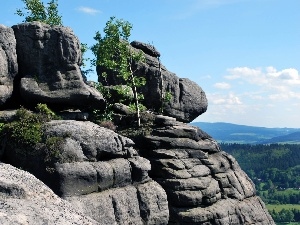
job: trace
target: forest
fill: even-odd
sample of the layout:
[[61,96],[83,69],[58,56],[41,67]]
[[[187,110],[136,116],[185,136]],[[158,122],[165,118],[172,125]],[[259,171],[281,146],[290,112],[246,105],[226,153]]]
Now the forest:
[[300,144],[270,144],[266,145],[234,144],[221,143],[220,145],[222,150],[234,156],[243,170],[245,171],[255,184],[257,193],[267,205],[268,208],[275,222],[300,222],[300,153]]

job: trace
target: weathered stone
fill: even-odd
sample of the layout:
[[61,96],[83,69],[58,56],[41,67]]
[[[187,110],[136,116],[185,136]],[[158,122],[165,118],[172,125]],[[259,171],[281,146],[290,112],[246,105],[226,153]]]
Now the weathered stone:
[[133,48],[134,46],[134,48],[142,50],[144,53],[154,57],[160,57],[160,54],[156,48],[152,45],[144,43],[138,41],[134,41],[130,43]]
[[141,216],[145,224],[153,225],[157,225],[168,224],[169,218],[169,211],[167,201],[167,196],[165,192],[160,185],[159,185],[155,182],[152,181],[147,183],[138,185],[137,188],[137,192],[139,201],[140,211]]
[[15,119],[15,117],[17,110],[2,110],[4,111],[0,111],[0,122],[4,123],[11,122]]
[[202,205],[202,200],[203,196],[201,191],[197,190],[189,190],[179,191],[175,191],[169,190],[168,193],[170,204],[172,204],[172,206],[181,207],[193,207],[197,206]]
[[134,144],[132,140],[121,136],[117,134],[113,131],[99,126],[91,122],[85,121],[87,122],[79,121],[67,120],[63,121],[59,120],[54,120],[47,123],[45,127],[44,132],[46,136],[53,136],[62,137],[66,136],[78,142],[81,147],[84,154],[90,161],[97,161],[110,159],[122,157],[127,158],[128,156],[128,149]]
[[176,220],[181,224],[230,224],[234,225],[247,224],[272,225],[276,225],[275,224],[264,206],[260,204],[262,202],[257,197],[253,197],[244,201],[238,201],[230,199],[225,199],[221,200],[214,204],[208,207],[199,207],[190,209],[182,208],[172,208],[171,211],[176,216]]
[[231,169],[231,167],[230,163],[226,157],[225,156],[226,153],[222,152],[220,152],[213,154],[209,155],[208,159],[207,160],[203,160],[204,164],[208,166],[212,171],[212,173],[216,174],[219,173],[223,173],[227,171],[229,169]]
[[[255,191],[254,184],[242,170],[234,158],[221,150],[218,144],[209,135],[202,131],[188,125],[176,121],[167,125],[162,124],[156,124],[151,134],[145,137],[143,142],[138,143],[141,155],[149,158],[153,167],[148,175],[159,183],[160,183],[167,193],[169,202],[170,214],[169,224],[201,224],[205,225],[222,224],[267,224],[274,225],[273,221],[259,198],[255,196]],[[254,218],[257,213],[258,219]]]
[[82,111],[78,109],[77,110],[67,109],[69,110],[65,110],[58,112],[58,114],[62,119],[67,120],[72,120],[87,121],[89,118],[89,113],[85,112],[82,112]]
[[112,200],[111,195],[113,191],[118,191],[118,189],[112,189],[114,190],[103,191],[105,192],[94,193],[86,195],[77,196],[65,197],[66,200],[71,203],[72,206],[86,215],[92,218],[100,224],[103,225],[111,224],[113,225],[117,225],[117,224],[114,212],[114,208]]
[[64,107],[69,106],[92,106],[95,108],[103,108],[105,104],[103,97],[96,89],[85,84],[79,67],[82,60],[81,56],[80,43],[78,39],[70,28],[58,26],[50,26],[46,24],[38,22],[27,23],[19,24],[12,27],[14,31],[17,42],[17,50],[19,69],[19,75],[21,79],[20,86],[21,97],[29,104],[35,104],[40,102],[54,104],[59,104]]
[[114,159],[109,161],[108,163],[112,166],[114,173],[114,187],[122,187],[128,185],[129,185],[132,183],[131,174],[131,167],[129,162],[127,159],[123,159],[119,158],[121,159]]
[[207,176],[211,174],[211,172],[209,168],[203,165],[198,165],[194,167],[193,168],[188,170],[188,173],[192,175],[192,177],[200,177]]
[[137,187],[129,186],[118,188],[110,189],[102,192],[79,196],[74,196],[65,198],[75,207],[101,224],[150,224],[148,225],[164,224],[168,223],[169,214],[167,199],[165,192],[155,181],[137,185]]
[[45,224],[68,225],[74,224],[77,225],[101,225],[99,223],[84,214],[79,210],[75,209],[71,204],[55,195],[46,185],[27,172],[15,168],[8,164],[0,163],[0,224],[6,225],[19,224]]
[[15,38],[13,29],[0,24],[0,105],[3,105],[12,94],[13,90],[13,81],[18,72],[18,67],[16,49],[16,40]]
[[107,162],[94,162],[90,164],[93,166],[97,173],[97,177],[98,189],[100,191],[102,191],[106,189],[112,188],[114,184],[114,171],[111,164]]
[[91,164],[87,162],[75,162],[77,163],[72,163],[56,164],[56,170],[59,175],[59,194],[62,196],[67,196],[82,195],[92,193],[98,191],[97,176],[97,172]]
[[132,180],[135,182],[140,182],[144,181],[149,180],[148,172],[151,170],[151,165],[149,161],[149,160],[146,159],[138,156],[135,157],[127,159],[130,163],[132,171]]
[[163,187],[167,189],[183,191],[184,190],[200,190],[205,189],[210,185],[212,178],[208,176],[206,177],[197,178],[179,179],[171,179],[159,180],[159,182]]
[[187,149],[202,150],[206,152],[210,152],[211,153],[220,151],[220,149],[217,143],[213,140],[208,139],[197,141],[187,138],[173,138],[167,137],[151,136],[147,136],[146,135],[145,140],[147,143],[147,148],[159,149],[160,148],[178,148]]

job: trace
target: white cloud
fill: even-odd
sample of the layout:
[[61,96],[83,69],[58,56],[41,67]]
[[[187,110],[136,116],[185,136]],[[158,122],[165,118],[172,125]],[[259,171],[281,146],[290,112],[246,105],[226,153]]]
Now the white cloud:
[[[218,88],[217,92],[206,93],[208,101],[208,111],[211,115],[207,116],[212,121],[223,121],[243,124],[262,125],[268,127],[274,127],[275,125],[281,127],[299,127],[299,118],[298,113],[300,109],[300,72],[295,68],[286,68],[279,70],[272,66],[261,68],[237,67],[228,69],[224,80],[220,80],[214,84],[214,88]],[[230,86],[230,92],[225,88]],[[287,109],[289,113],[287,117]]]
[[211,103],[215,105],[241,105],[242,103],[239,97],[233,94],[234,93],[230,93],[226,96],[219,94],[215,94],[209,95],[207,96],[209,104],[210,103]]
[[215,83],[214,86],[215,87],[219,89],[230,89],[231,87],[232,86],[228,83],[224,82],[219,82],[221,83]]
[[77,8],[77,10],[90,15],[95,15],[99,13],[101,13],[101,11],[99,10],[88,7],[80,6],[82,7]]
[[[228,75],[224,76],[226,80],[236,80],[245,82],[253,85],[262,87],[262,89],[270,93],[270,95],[278,95],[282,94],[290,97],[291,98],[298,98],[297,95],[287,95],[288,92],[293,92],[300,93],[298,85],[300,85],[300,77],[299,73],[296,69],[292,68],[284,69],[278,71],[275,67],[270,66],[265,68],[254,68],[256,69],[245,67],[241,67],[231,68],[227,70]],[[275,99],[273,96],[271,99]],[[280,99],[285,99],[284,97]]]

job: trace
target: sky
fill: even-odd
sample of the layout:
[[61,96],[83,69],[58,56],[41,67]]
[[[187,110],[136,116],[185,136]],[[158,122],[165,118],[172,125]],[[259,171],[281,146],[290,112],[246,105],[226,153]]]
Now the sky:
[[[279,127],[300,128],[300,10],[300,0],[153,0],[149,1],[133,0],[58,0],[58,9],[63,21],[63,25],[71,27],[81,42],[91,46],[95,43],[93,38],[97,30],[102,32],[106,22],[111,16],[128,21],[133,25],[130,41],[136,40],[154,45],[161,54],[161,60],[168,70],[175,73],[179,78],[188,78],[198,84],[205,91],[208,101],[208,111],[200,116],[194,121],[207,122],[223,122],[264,127]],[[16,9],[24,9],[24,3],[20,0],[1,0],[0,17],[0,24],[11,26],[20,23],[24,18],[15,15]],[[92,72],[87,79],[97,80],[96,74]],[[87,57],[93,58],[92,54],[88,52]],[[44,0],[45,4],[51,0]]]

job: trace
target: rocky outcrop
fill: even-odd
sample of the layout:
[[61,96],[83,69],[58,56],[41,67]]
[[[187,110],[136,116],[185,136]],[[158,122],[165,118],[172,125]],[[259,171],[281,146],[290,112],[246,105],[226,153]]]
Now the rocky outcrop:
[[140,157],[134,148],[132,140],[119,135],[112,131],[90,122],[67,120],[54,120],[45,124],[43,130],[43,138],[46,144],[42,143],[37,144],[31,148],[19,145],[18,149],[13,148],[6,143],[2,143],[4,150],[3,156],[6,162],[18,167],[22,167],[38,177],[50,187],[60,196],[71,202],[74,207],[86,215],[102,224],[168,224],[169,212],[166,194],[160,185],[149,177],[147,172],[151,170],[150,162],[147,159]]
[[[256,196],[254,185],[247,175],[243,172],[234,158],[221,150],[216,142],[210,136],[200,129],[177,121],[189,122],[207,110],[207,100],[203,91],[197,84],[187,79],[181,79],[161,65],[158,58],[160,54],[153,46],[139,42],[131,42],[132,50],[145,52],[145,63],[136,64],[136,75],[145,77],[148,84],[139,90],[145,95],[144,104],[151,110],[159,112],[163,104],[164,114],[172,117],[160,116],[144,112],[142,120],[150,124],[145,130],[135,137],[135,142],[112,131],[88,121],[90,115],[83,110],[87,107],[101,109],[105,104],[102,95],[91,86],[84,83],[79,67],[81,63],[80,43],[71,30],[65,27],[50,26],[37,22],[15,25],[13,29],[0,26],[0,104],[6,110],[0,112],[0,122],[7,123],[16,119],[16,110],[9,110],[5,104],[12,94],[14,84],[13,102],[22,98],[21,103],[26,106],[33,106],[37,103],[48,103],[62,110],[61,115],[64,120],[54,120],[37,124],[34,118],[28,129],[33,129],[33,134],[42,134],[38,143],[18,141],[16,137],[33,137],[30,130],[22,129],[22,124],[11,133],[1,132],[0,153],[0,180],[0,224],[140,224],[228,224],[232,225],[249,224],[274,225],[273,221],[260,198]],[[114,115],[122,126],[128,125],[132,118],[128,106],[117,103],[112,108],[121,115]],[[162,103],[161,92],[171,94],[171,101]],[[121,83],[108,75],[108,81],[111,86]],[[138,133],[142,130],[132,128],[129,132]],[[15,168],[10,165],[29,171],[33,175]],[[9,135],[15,135],[14,139],[9,139]],[[97,67],[98,73],[104,69]]]
[[137,142],[140,149],[140,154],[150,160],[152,167],[150,176],[160,184],[167,193],[170,212],[170,219],[169,224],[229,224],[233,225],[246,224],[275,224],[267,211],[264,204],[256,194],[255,188],[253,183],[241,169],[234,158],[221,150],[216,142],[207,134],[198,128],[178,122],[171,118],[159,117],[156,123],[161,124],[152,130],[151,135],[139,138]]
[[9,97],[11,97],[13,90],[13,82],[14,78],[18,72],[18,67],[16,49],[16,42],[14,34],[13,29],[4,26],[0,24],[0,105],[3,105]]
[[38,22],[26,23],[13,26],[13,28],[17,42],[17,49],[20,83],[20,89],[21,97],[28,103],[35,104],[40,102],[47,103],[82,107],[83,106],[92,106],[95,108],[104,108],[104,100],[101,94],[93,88],[85,84],[79,67],[82,59],[79,41],[70,28],[57,26],[51,26]]
[[39,180],[29,173],[4,163],[0,163],[0,224],[4,225],[21,224],[26,224],[35,225],[42,224],[69,225],[73,224],[80,225],[101,225],[106,223],[100,223],[90,218],[74,208],[71,204],[55,195],[52,190]]
[[[160,113],[163,104],[163,112],[164,114],[175,118],[180,121],[186,122],[190,122],[207,110],[207,100],[204,92],[198,84],[186,78],[179,78],[173,73],[167,70],[160,62],[157,57],[161,54],[152,46],[136,41],[131,43],[134,51],[141,50],[145,53],[145,63],[141,63],[136,66],[135,75],[144,77],[146,80],[146,85],[140,88],[140,92],[144,94],[145,100],[143,103],[149,109]],[[116,85],[123,84],[121,80],[115,76],[109,76],[104,80],[99,75],[99,82],[100,82],[106,85]],[[161,100],[161,95],[162,91],[164,94],[168,93],[171,97],[170,101]],[[101,67],[97,67],[97,73],[100,74],[104,71],[111,74],[112,73]],[[163,87],[161,87],[161,80],[163,80]]]

